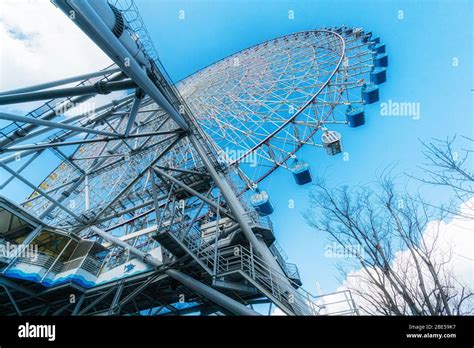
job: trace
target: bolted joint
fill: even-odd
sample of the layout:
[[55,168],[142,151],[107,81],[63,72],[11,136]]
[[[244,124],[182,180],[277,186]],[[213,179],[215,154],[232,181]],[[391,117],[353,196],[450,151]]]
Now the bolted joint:
[[107,82],[103,81],[99,81],[95,83],[94,86],[98,94],[106,95],[111,93],[110,88],[109,90]]
[[142,89],[138,88],[137,88],[135,92],[135,94],[136,98],[141,99],[143,99],[144,98],[146,94]]
[[147,253],[143,256],[142,261],[146,264],[148,263],[148,259],[153,257],[152,256],[152,255],[148,253]]

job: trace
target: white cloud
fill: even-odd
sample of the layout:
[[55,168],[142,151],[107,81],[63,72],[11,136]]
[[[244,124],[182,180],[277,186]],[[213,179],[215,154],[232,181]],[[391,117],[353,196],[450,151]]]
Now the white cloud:
[[60,9],[47,0],[2,0],[0,11],[0,90],[7,90],[90,72],[104,68],[112,62]]
[[[96,71],[109,66],[112,62],[62,11],[47,0],[3,0],[0,9],[0,91],[5,91]],[[14,113],[26,113],[43,104],[43,102],[30,102],[1,107],[4,111]],[[116,98],[118,93],[107,96],[93,99],[89,103],[96,103],[100,100],[106,102]]]
[[[472,291],[474,288],[474,242],[473,244],[474,222],[473,216],[474,210],[474,198],[461,205],[458,214],[448,222],[440,221],[434,221],[429,224],[423,235],[423,239],[429,246],[434,242],[437,229],[439,228],[436,251],[431,257],[438,262],[447,261],[444,272],[451,274],[453,279],[457,282],[466,286]],[[364,293],[377,293],[377,291],[365,281],[366,275],[361,269],[350,273],[338,291],[346,289],[355,289]],[[396,254],[392,264],[395,270],[400,267],[408,268],[408,275],[406,279],[407,284],[411,284],[416,287],[417,278],[415,268],[411,259],[409,251],[401,251]],[[353,292],[356,303],[361,307],[374,308],[371,304]],[[431,285],[427,283],[427,288]]]

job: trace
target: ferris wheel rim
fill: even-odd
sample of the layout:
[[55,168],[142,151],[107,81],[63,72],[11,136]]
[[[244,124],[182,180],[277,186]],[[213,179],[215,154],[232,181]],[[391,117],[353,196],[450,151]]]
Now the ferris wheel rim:
[[[256,47],[269,43],[273,41],[282,39],[296,35],[301,34],[308,33],[327,32],[335,34],[343,39],[341,35],[331,30],[323,29],[311,29],[309,30],[305,30],[299,31],[284,35],[261,42],[251,45],[231,54],[209,64],[187,75],[176,82],[175,85],[176,86],[181,83],[183,83],[189,78],[190,78],[204,70],[224,61],[225,60],[237,55],[241,54],[241,53]],[[344,45],[344,51],[345,49],[345,43]]]
[[[339,58],[334,68],[326,80],[314,95],[296,112],[271,133],[251,148],[234,160],[230,161],[227,165],[232,166],[236,165],[261,147],[286,127],[313,103],[316,98],[320,95],[332,80],[337,72],[338,72],[346,53],[346,44],[344,38],[338,33],[334,31],[325,29],[315,29],[311,30],[304,30],[285,35],[262,42],[243,49],[212,63],[180,80],[176,85],[180,83],[186,86],[186,81],[188,78],[192,78],[209,68],[215,66],[224,61],[256,47],[262,46],[274,41],[306,33],[328,33],[335,36],[341,43],[341,49]],[[298,151],[301,146],[296,146],[291,152],[285,161],[275,164],[268,174],[257,180],[256,182],[260,182],[284,162]],[[306,140],[315,134],[318,130],[316,129]]]
[[[282,160],[277,163],[271,168],[257,179],[252,181],[252,183],[257,184],[265,179],[275,171],[284,163],[287,161],[296,153],[303,147],[305,141],[308,141],[312,137],[318,132],[319,128],[315,128],[300,144],[296,145],[294,149]],[[240,196],[246,192],[252,189],[251,185],[247,185],[237,194]],[[331,113],[335,109],[333,108],[326,113],[325,119],[327,119]],[[339,98],[341,98],[342,93],[339,93]],[[233,162],[233,165],[236,165],[238,163]]]
[[[316,30],[312,32],[324,32],[334,34],[338,37],[342,44],[342,48],[340,57],[338,62],[328,78],[314,95],[295,113],[270,134],[253,147],[238,158],[230,163],[229,165],[233,165],[237,164],[248,156],[262,146],[283,129],[304,111],[308,106],[312,104],[315,100],[327,86],[333,78],[339,69],[341,65],[345,55],[345,41],[342,36],[335,32],[327,30]],[[300,147],[296,147],[292,154],[294,154]],[[290,35],[294,35],[306,32],[304,31],[296,33]],[[311,134],[306,140],[312,136]],[[275,167],[279,167],[278,163]],[[313,134],[317,132],[317,129]]]

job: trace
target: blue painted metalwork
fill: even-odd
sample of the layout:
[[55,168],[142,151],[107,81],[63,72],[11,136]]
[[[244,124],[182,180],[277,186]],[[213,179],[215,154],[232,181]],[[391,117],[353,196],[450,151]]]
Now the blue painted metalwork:
[[386,69],[381,67],[376,67],[371,71],[370,78],[372,83],[378,85],[383,83],[386,82]]
[[295,181],[298,185],[303,185],[312,182],[312,175],[311,175],[309,163],[305,161],[300,161],[296,160],[290,168],[290,170],[293,174]]
[[377,102],[379,99],[379,90],[377,86],[373,84],[369,83],[370,84],[366,84],[362,87],[361,94],[362,98],[365,104],[371,104]]
[[354,128],[365,124],[365,117],[364,108],[361,106],[351,106],[350,104],[346,110],[345,115],[346,113],[346,118],[349,126]]

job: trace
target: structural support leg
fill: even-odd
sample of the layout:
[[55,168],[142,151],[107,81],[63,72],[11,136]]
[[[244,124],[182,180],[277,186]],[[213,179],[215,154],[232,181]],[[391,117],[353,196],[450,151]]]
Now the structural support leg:
[[[229,297],[189,276],[179,271],[172,269],[164,270],[164,273],[183,284],[185,286],[193,290],[229,311],[237,315],[244,315],[251,316],[258,315],[260,314]],[[120,246],[130,251],[130,253],[140,258],[144,262],[157,268],[163,265],[160,261],[138,249],[98,228],[93,225],[92,230],[98,235],[112,243]]]
[[108,315],[117,314],[119,314],[120,310],[120,308],[121,307],[117,306],[119,302],[123,289],[124,285],[122,280],[122,282],[117,289],[112,303],[108,312]]
[[177,280],[187,287],[193,290],[209,299],[215,303],[235,314],[239,315],[243,315],[250,316],[259,315],[258,313],[214,289],[206,285],[183,273],[173,269],[166,270],[166,272],[169,276]]
[[15,309],[15,310],[20,317],[22,314],[14,299],[9,290],[6,286],[2,285],[0,285],[2,287],[3,287],[6,293]]

